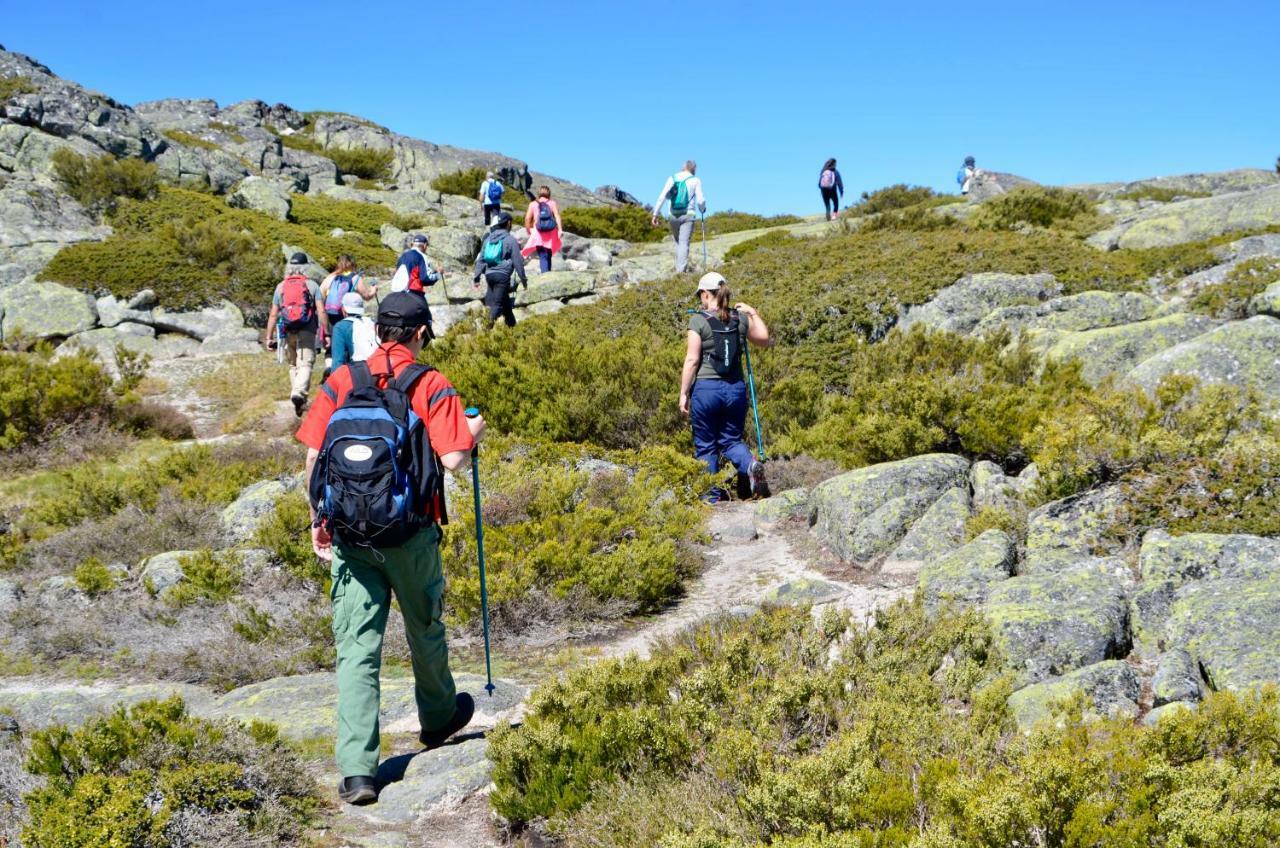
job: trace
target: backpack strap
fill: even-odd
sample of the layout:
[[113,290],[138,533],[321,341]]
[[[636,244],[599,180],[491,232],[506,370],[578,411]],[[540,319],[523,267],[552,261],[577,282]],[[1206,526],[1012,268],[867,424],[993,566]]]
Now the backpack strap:
[[370,371],[366,362],[362,361],[353,361],[348,364],[352,382],[352,392],[367,388],[374,386],[374,382]]
[[422,377],[429,372],[436,370],[431,366],[418,363],[412,363],[400,372],[391,385],[409,397],[413,385]]

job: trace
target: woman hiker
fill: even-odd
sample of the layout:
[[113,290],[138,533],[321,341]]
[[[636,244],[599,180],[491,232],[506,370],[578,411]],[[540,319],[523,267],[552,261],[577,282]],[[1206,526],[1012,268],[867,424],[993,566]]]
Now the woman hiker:
[[358,272],[353,258],[348,254],[342,254],[337,257],[336,267],[321,283],[319,288],[325,319],[321,323],[322,342],[326,350],[331,349],[333,328],[344,318],[342,305],[344,296],[350,292],[357,292],[364,301],[372,300],[377,295],[377,286],[366,282],[362,274]]
[[844,188],[841,176],[836,167],[836,158],[830,158],[824,164],[821,170],[818,184],[823,201],[828,221],[838,214],[839,204],[843,194]]
[[[742,302],[730,306],[732,296],[724,277],[711,271],[700,279],[697,290],[701,310],[691,313],[687,333],[687,349],[681,376],[679,407],[681,413],[691,418],[696,458],[704,462],[711,474],[718,473],[722,454],[738,471],[737,485],[739,498],[767,494],[762,463],[756,459],[742,437],[749,403],[742,367],[742,354],[747,343],[763,348],[775,344],[767,326],[754,308]],[[728,496],[716,486],[703,499],[714,504]]]
[[535,252],[539,255],[540,272],[545,273],[551,271],[553,254],[562,250],[562,223],[557,204],[551,198],[551,189],[544,185],[539,187],[536,199],[530,203],[525,216],[524,225],[528,233],[528,238],[521,252],[526,259]]

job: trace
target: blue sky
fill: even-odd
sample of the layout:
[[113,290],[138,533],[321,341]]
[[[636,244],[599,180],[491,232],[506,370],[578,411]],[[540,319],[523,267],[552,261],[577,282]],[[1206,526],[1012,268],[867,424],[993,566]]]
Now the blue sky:
[[1263,2],[931,2],[579,2],[533,3],[225,2],[203,5],[0,0],[0,44],[38,59],[58,73],[129,103],[165,97],[210,97],[224,104],[247,98],[353,112],[405,133],[441,143],[499,151],[527,160],[533,168],[588,185],[617,183],[651,203],[665,178],[688,156],[698,159],[711,207],[774,213],[820,211],[816,172],[826,156],[837,156],[849,195],[898,181],[954,190],[953,176],[964,154],[973,153],[981,165],[1060,185],[1242,167],[1271,167],[1279,153],[1280,2]]

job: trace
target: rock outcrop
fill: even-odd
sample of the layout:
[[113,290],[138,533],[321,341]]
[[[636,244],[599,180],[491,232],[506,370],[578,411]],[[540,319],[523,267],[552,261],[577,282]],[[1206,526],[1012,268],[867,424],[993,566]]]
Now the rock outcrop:
[[1208,238],[1235,231],[1266,227],[1280,220],[1280,185],[1271,185],[1257,190],[1233,192],[1206,198],[1191,199],[1159,205],[1142,210],[1113,226],[1089,237],[1089,243],[1103,249],[1136,249],[1169,246]]

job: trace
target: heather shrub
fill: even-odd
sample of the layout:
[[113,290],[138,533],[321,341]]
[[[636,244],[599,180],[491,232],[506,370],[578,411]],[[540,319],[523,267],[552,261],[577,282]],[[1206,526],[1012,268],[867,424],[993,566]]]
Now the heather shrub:
[[706,229],[709,237],[717,236],[737,232],[768,227],[774,227],[800,223],[804,220],[795,215],[785,214],[767,216],[731,210],[714,213],[706,217]]
[[911,186],[900,183],[867,192],[863,192],[859,200],[848,207],[846,215],[863,216],[924,205],[933,206],[965,201],[963,197],[951,195],[940,195],[930,188],[923,186]]
[[117,159],[109,154],[94,158],[86,157],[69,149],[63,148],[54,152],[51,158],[55,175],[66,191],[87,209],[99,215],[111,212],[123,198],[144,200],[154,197],[159,185],[156,166],[136,158]]
[[1248,303],[1254,296],[1262,293],[1273,283],[1280,281],[1280,260],[1270,257],[1258,257],[1240,263],[1230,270],[1222,281],[1206,286],[1198,292],[1189,304],[1191,310],[1226,320],[1236,320],[1248,317]]
[[473,168],[442,174],[432,179],[431,188],[446,194],[451,194],[473,199],[478,199],[480,187],[486,177],[486,171],[482,168]]
[[81,352],[54,360],[49,346],[41,346],[31,353],[0,351],[0,451],[9,450],[49,436],[58,430],[88,419],[108,417],[111,410],[111,381],[91,353]]
[[389,179],[391,175],[391,166],[394,161],[395,155],[393,149],[357,148],[325,148],[322,154],[333,160],[341,174],[354,176],[359,179],[380,181]]
[[343,200],[321,195],[294,194],[292,198],[290,217],[292,221],[311,230],[320,236],[327,236],[335,228],[343,229],[347,234],[346,238],[357,238],[373,246],[380,244],[380,232],[383,224],[388,223],[402,230],[409,230],[439,223],[426,216],[401,216],[382,204]]
[[560,210],[564,230],[588,238],[623,239],[634,243],[659,242],[669,237],[669,231],[665,225],[655,227],[651,223],[651,213],[640,207],[630,206],[615,207],[565,207]]
[[162,135],[169,139],[185,146],[207,150],[215,150],[219,149],[217,144],[209,140],[189,132],[173,129],[162,131]]
[[182,607],[202,601],[217,603],[226,601],[233,597],[241,585],[243,574],[238,558],[234,553],[212,551],[208,549],[201,549],[188,556],[181,557],[179,563],[183,571],[183,580],[164,593],[166,602],[175,607]]
[[253,542],[254,546],[270,551],[275,561],[284,566],[289,573],[299,580],[306,581],[327,587],[329,583],[329,566],[314,554],[311,543],[310,531],[311,519],[306,495],[300,491],[279,498],[270,516],[258,527]]
[[1115,199],[1135,201],[1150,200],[1165,203],[1180,200],[1209,197],[1211,193],[1161,187],[1152,185],[1145,185],[1115,195]]
[[78,588],[91,598],[109,591],[115,586],[116,578],[101,559],[91,556],[83,560],[76,568],[72,576]]
[[982,203],[972,219],[973,226],[984,229],[1007,230],[1027,225],[1042,227],[1061,226],[1079,230],[1096,229],[1102,224],[1090,198],[1082,193],[1056,187],[1022,186]]
[[0,78],[0,104],[20,95],[37,91],[35,84],[21,76],[6,76]]

